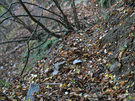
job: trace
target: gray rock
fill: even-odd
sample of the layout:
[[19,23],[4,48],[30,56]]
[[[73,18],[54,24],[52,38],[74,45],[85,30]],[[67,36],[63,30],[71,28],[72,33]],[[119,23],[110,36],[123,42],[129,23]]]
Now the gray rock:
[[57,74],[58,72],[58,70],[54,70],[52,74],[53,74],[53,76]]
[[34,92],[39,92],[40,88],[38,84],[30,84],[30,85],[29,89],[27,93],[27,97],[26,100],[30,99],[30,101],[34,101],[34,95],[33,97]]
[[67,61],[62,61],[64,62],[56,63],[55,62],[54,67],[57,71],[58,70],[62,69],[66,62]]
[[111,72],[114,72],[119,70],[119,64],[121,64],[117,61],[116,61],[109,67],[111,68],[109,68]]
[[79,64],[83,63],[82,62],[82,60],[77,60],[77,59],[73,61],[73,63],[74,65]]

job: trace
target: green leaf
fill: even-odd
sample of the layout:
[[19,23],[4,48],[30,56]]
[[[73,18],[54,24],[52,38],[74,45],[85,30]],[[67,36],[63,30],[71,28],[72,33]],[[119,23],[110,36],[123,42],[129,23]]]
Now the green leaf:
[[47,84],[47,88],[50,88],[49,84],[48,86]]
[[75,84],[75,82],[76,81],[72,80],[72,83]]
[[130,36],[131,39],[134,35],[134,33],[132,33],[128,36]]
[[58,48],[61,49],[64,47],[62,46],[60,47]]
[[128,89],[130,86],[129,84],[126,88]]
[[125,43],[124,47],[127,48],[127,45]]
[[76,69],[76,73],[80,74],[80,69]]
[[128,96],[129,100],[127,101],[133,101],[132,96]]

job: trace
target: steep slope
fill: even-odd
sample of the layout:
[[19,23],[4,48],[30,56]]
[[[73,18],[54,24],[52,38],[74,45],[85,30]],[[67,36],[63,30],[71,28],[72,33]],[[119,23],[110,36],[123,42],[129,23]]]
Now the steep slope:
[[[106,15],[105,19],[100,22],[95,22],[87,27],[85,26],[82,30],[74,32],[69,33],[59,40],[50,50],[42,60],[38,61],[36,65],[33,67],[21,77],[16,78],[15,86],[10,87],[10,89],[14,89],[14,95],[14,99],[25,99],[29,86],[31,82],[40,86],[40,91],[33,94],[35,99],[40,100],[51,101],[55,100],[62,101],[105,101],[128,100],[130,101],[135,100],[134,95],[135,97],[135,64],[134,66],[135,58],[135,8],[130,6],[130,8],[123,6],[118,8],[116,5],[115,10],[109,10]],[[9,90],[5,90],[8,96],[13,95],[12,93],[8,94]]]
[[[41,93],[46,93],[44,99],[49,100],[53,100],[57,99],[62,100],[82,100],[80,101],[89,100],[100,100],[98,101],[104,100],[104,101],[108,100],[112,101],[113,100],[130,100],[134,99],[135,87],[135,80],[134,76],[135,72],[135,67],[134,63],[135,59],[135,32],[135,27],[134,8],[129,8],[121,7],[111,11],[111,10],[107,13],[108,19],[104,20],[104,22],[94,24],[89,28],[84,29],[86,30],[81,30],[77,32],[70,33],[61,39],[59,41],[47,55],[46,57],[37,63],[36,68],[36,72],[32,74],[38,77],[42,77],[37,82],[35,77],[33,80],[34,83],[38,83],[45,90]],[[56,86],[49,85],[51,86],[44,86],[44,84],[52,83]]]

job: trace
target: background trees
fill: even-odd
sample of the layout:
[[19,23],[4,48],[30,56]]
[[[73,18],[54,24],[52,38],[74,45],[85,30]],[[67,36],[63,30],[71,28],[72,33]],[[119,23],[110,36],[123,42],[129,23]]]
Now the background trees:
[[[0,29],[1,35],[0,39],[1,51],[1,66],[7,67],[12,66],[16,67],[17,64],[17,66],[26,68],[27,64],[33,64],[35,60],[36,61],[42,58],[42,57],[47,51],[58,39],[72,31],[74,31],[78,29],[80,29],[80,25],[79,21],[77,17],[76,9],[74,0],[68,2],[70,5],[72,2],[73,15],[73,19],[75,20],[69,21],[69,20],[63,10],[64,6],[62,6],[65,1],[49,0],[42,1],[42,0],[40,2],[35,0],[24,1],[20,0],[7,0],[5,1],[1,0],[0,3],[1,16],[0,17]],[[29,57],[33,62],[29,63],[28,63]],[[16,62],[21,59],[20,63]],[[23,62],[24,66],[21,66]],[[20,68],[19,71],[21,70]]]

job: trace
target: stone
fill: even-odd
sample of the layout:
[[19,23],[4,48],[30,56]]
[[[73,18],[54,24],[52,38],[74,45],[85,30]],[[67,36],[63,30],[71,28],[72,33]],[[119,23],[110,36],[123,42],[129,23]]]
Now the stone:
[[54,65],[54,69],[58,70],[62,69],[66,62],[67,61],[62,61],[64,62],[55,63]]
[[111,68],[109,68],[111,72],[114,72],[119,70],[119,65],[121,64],[117,61],[116,61],[109,67]]
[[35,91],[36,92],[39,92],[40,88],[38,84],[30,84],[30,85],[29,89],[27,93],[27,97],[26,100],[30,99],[30,101],[34,101],[35,100],[33,95]]
[[77,59],[73,61],[73,63],[74,65],[79,64],[83,63],[82,62],[82,60],[77,60]]

